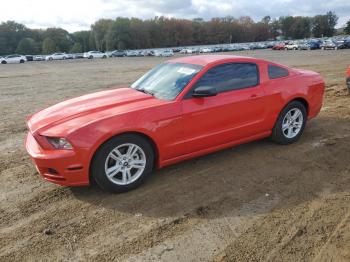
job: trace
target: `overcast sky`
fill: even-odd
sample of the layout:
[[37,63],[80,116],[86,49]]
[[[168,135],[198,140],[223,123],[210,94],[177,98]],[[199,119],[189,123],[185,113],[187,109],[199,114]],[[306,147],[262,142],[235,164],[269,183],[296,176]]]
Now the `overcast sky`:
[[189,19],[201,17],[207,20],[213,17],[220,17],[230,15],[236,17],[249,15],[256,21],[260,20],[263,16],[268,15],[275,17],[290,15],[312,16],[318,14],[323,14],[330,10],[335,11],[340,18],[337,27],[343,26],[350,17],[350,0],[330,0],[326,1],[322,0],[58,0],[0,0],[0,22],[10,20],[14,20],[24,24],[31,28],[61,27],[71,32],[82,30],[89,29],[91,24],[100,18],[115,18],[119,16],[128,17],[135,17],[144,19],[162,15],[169,17],[185,18]]

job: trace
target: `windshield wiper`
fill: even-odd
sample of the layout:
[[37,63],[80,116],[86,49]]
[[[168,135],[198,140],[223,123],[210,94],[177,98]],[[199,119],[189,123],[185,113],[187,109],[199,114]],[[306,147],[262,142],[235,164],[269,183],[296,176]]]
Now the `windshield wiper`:
[[135,88],[136,90],[144,93],[147,94],[154,96],[154,93],[148,90],[140,88],[138,89],[139,88]]

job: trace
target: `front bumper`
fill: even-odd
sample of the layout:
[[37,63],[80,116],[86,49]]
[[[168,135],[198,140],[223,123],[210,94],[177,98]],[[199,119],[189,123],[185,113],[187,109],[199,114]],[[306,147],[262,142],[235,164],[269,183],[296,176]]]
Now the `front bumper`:
[[30,132],[28,132],[25,142],[25,147],[37,169],[40,175],[47,181],[61,185],[68,186],[80,186],[89,185],[89,172],[88,149],[60,150],[46,150],[40,147],[40,146]]

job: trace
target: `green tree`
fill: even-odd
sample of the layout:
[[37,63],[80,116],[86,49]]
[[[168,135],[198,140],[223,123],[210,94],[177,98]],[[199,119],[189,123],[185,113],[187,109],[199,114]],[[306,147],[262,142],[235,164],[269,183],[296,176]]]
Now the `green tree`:
[[109,29],[107,33],[106,40],[106,46],[107,50],[119,49],[123,49],[130,48],[132,44],[131,38],[130,35],[130,21],[128,18],[124,18],[118,17],[112,24]]
[[83,52],[83,49],[80,43],[75,43],[71,49],[70,52],[73,53],[79,53]]
[[16,53],[23,54],[37,54],[38,52],[38,48],[37,43],[33,40],[35,39],[29,38],[23,38],[19,43],[16,50]]
[[330,11],[325,15],[316,15],[313,19],[313,24],[312,31],[314,36],[317,37],[327,36],[329,37],[334,35],[335,31],[335,27],[337,23],[338,19],[338,17],[335,13]]
[[90,48],[90,38],[91,32],[89,31],[77,31],[79,32],[75,32],[72,34],[72,38],[75,44],[78,43],[80,44],[82,50],[79,52],[85,52],[95,48]]
[[107,34],[110,28],[114,21],[110,19],[100,19],[91,26],[91,31],[94,42],[95,48],[101,51],[106,51],[107,49],[106,45],[107,39]]
[[350,20],[348,20],[346,24],[346,27],[344,28],[344,32],[348,34],[350,34]]
[[49,28],[43,32],[43,37],[46,38],[51,38],[54,42],[56,46],[56,50],[58,51],[65,52],[69,52],[73,44],[73,40],[70,34],[65,30],[61,28]]
[[0,24],[0,55],[4,55],[14,53],[21,39],[25,37],[28,30],[23,24],[16,23],[15,21],[8,21]]
[[45,54],[49,54],[54,53],[58,51],[57,48],[56,44],[53,39],[49,38],[51,37],[46,37],[43,42],[42,47],[42,53]]

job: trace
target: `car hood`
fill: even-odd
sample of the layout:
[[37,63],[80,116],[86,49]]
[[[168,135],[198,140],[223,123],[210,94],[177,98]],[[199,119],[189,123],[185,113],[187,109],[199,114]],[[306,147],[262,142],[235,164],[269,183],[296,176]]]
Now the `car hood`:
[[155,98],[151,96],[130,88],[119,88],[111,90],[93,93],[68,100],[62,102],[38,112],[29,117],[27,123],[29,129],[31,133],[39,133],[43,130],[70,120],[79,117],[116,107],[125,107],[125,110],[135,107],[135,105],[146,100],[155,100]]

